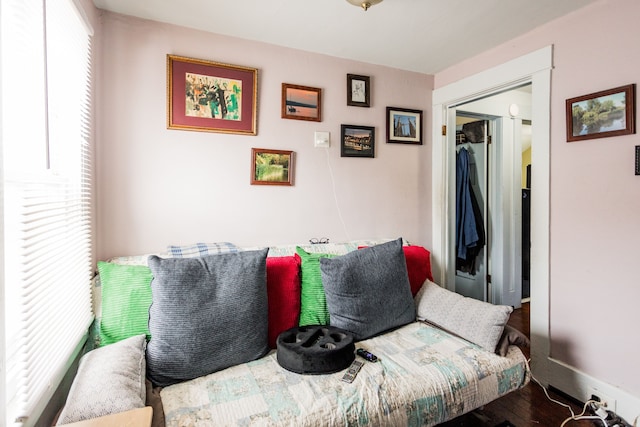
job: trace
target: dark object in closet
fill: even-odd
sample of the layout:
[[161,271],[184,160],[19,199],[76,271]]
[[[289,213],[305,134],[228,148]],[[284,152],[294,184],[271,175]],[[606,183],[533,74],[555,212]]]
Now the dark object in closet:
[[530,297],[530,220],[531,198],[531,189],[522,189],[522,277],[523,281],[522,292],[522,298],[526,298]]
[[469,174],[470,170],[469,159],[469,154],[466,148],[462,148],[458,153],[456,157],[456,270],[475,275],[476,269],[475,261],[478,255],[485,244],[485,233],[482,214],[471,185]]
[[467,123],[463,124],[462,131],[465,135],[467,142],[474,143],[485,143],[485,121],[480,120],[475,122]]

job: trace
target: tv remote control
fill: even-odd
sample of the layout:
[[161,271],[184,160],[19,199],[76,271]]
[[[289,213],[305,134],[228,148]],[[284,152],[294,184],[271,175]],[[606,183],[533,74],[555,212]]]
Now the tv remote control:
[[343,375],[342,380],[348,383],[349,383],[353,382],[356,376],[364,364],[364,363],[357,360],[354,360],[347,370],[347,372]]
[[357,349],[356,354],[362,357],[371,362],[377,362],[378,360],[377,356],[361,348]]

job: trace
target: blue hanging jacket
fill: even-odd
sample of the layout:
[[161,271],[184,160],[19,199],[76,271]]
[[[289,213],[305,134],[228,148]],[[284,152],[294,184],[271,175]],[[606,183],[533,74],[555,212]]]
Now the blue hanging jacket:
[[[470,164],[469,154],[467,148],[461,148],[457,155],[456,168],[456,257],[462,260],[468,260],[469,255],[468,251],[473,248],[478,248],[484,245],[483,238],[484,230],[478,230],[478,225],[482,223],[482,219],[476,217],[477,212],[474,209],[474,203],[477,203],[474,196],[469,176]],[[471,251],[474,258],[477,254],[477,251]]]

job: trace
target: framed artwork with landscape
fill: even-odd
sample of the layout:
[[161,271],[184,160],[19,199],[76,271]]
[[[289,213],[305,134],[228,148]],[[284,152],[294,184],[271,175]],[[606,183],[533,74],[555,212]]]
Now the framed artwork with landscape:
[[567,142],[631,134],[635,133],[635,84],[627,85],[566,100],[566,126]]
[[282,88],[281,118],[291,119],[322,122],[322,90],[319,88],[283,83]]
[[347,105],[349,106],[370,107],[370,77],[361,75],[347,74]]
[[346,125],[341,125],[341,157],[358,157],[373,158],[375,153],[375,128],[370,126]]
[[293,186],[294,151],[256,148],[252,148],[251,160],[251,185],[272,185]]
[[394,107],[387,107],[386,122],[386,129],[387,143],[397,143],[422,145],[422,110],[409,109]]
[[167,128],[174,129],[253,135],[257,134],[256,122],[257,94],[257,69],[171,55],[167,55]]

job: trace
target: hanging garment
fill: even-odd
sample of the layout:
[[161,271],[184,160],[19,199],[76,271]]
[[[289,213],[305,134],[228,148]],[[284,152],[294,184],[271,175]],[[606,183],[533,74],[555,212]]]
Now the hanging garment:
[[485,244],[485,234],[483,220],[481,211],[471,185],[470,176],[470,164],[469,153],[467,149],[463,147],[458,153],[456,159],[456,269],[474,275],[476,270],[475,262],[478,255]]

